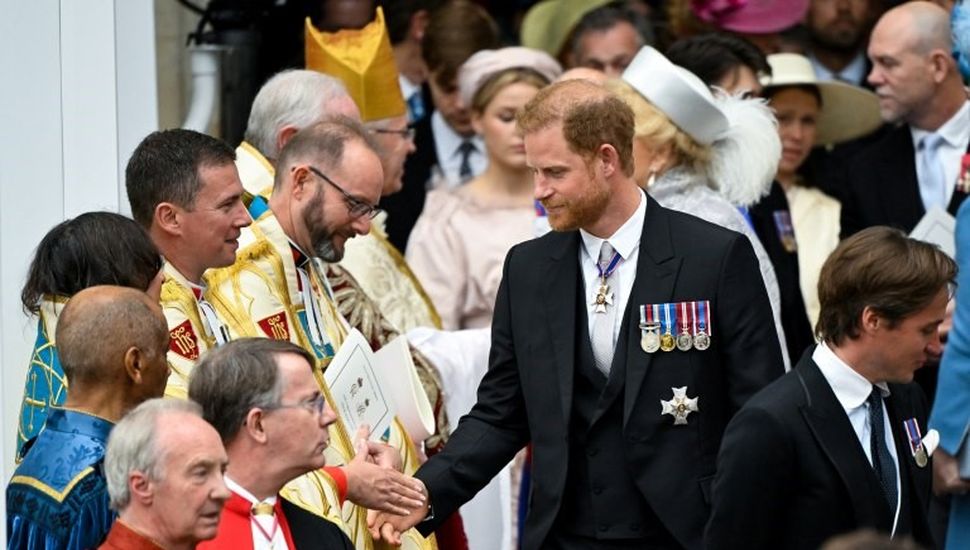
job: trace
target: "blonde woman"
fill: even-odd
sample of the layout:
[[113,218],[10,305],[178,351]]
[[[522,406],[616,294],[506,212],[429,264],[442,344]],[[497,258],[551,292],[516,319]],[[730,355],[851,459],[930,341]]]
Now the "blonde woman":
[[532,175],[526,165],[523,139],[516,130],[515,115],[538,91],[562,73],[559,65],[547,54],[526,48],[517,47],[477,52],[461,68],[458,79],[462,100],[471,108],[473,128],[484,140],[489,164],[482,174],[461,187],[437,189],[431,192],[409,240],[406,255],[407,261],[436,306],[445,330],[489,327],[505,255],[513,245],[533,237],[535,218]]

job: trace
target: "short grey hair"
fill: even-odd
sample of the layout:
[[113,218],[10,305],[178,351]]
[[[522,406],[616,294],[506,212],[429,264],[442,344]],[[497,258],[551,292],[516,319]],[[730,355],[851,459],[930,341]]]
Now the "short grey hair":
[[228,444],[237,436],[252,408],[270,409],[279,406],[283,390],[276,357],[285,354],[295,354],[305,359],[312,369],[316,359],[304,349],[288,341],[262,338],[242,338],[208,351],[194,367],[189,381],[188,396],[202,406],[203,418],[215,428],[224,444]]
[[160,467],[165,454],[157,449],[156,442],[157,428],[162,418],[170,413],[182,413],[202,417],[202,409],[197,403],[185,400],[165,398],[153,398],[142,403],[125,415],[112,430],[108,442],[104,463],[104,468],[111,508],[117,511],[123,511],[129,505],[131,498],[128,479],[131,472],[140,471],[152,480],[160,480],[164,474]]
[[267,81],[258,92],[253,102],[246,129],[244,139],[270,160],[278,159],[277,134],[283,126],[292,126],[301,129],[308,127],[322,120],[327,114],[327,105],[334,100],[349,96],[345,87],[339,79],[312,70],[290,69],[276,74]]

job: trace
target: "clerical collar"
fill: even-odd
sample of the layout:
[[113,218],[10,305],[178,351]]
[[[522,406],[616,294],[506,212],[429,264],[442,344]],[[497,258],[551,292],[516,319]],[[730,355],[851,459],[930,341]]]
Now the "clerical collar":
[[196,300],[201,300],[206,290],[205,286],[191,282],[170,262],[166,261],[164,270],[166,277],[170,276],[178,282],[191,290]]
[[304,268],[308,264],[310,260],[310,256],[303,252],[302,249],[291,240],[288,239],[292,255],[296,266],[300,268]]

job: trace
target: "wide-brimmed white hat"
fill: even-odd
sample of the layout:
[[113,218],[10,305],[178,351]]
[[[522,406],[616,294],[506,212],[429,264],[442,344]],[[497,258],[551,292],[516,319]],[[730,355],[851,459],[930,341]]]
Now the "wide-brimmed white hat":
[[816,125],[817,130],[815,144],[820,145],[835,144],[863,136],[877,129],[882,123],[879,108],[878,96],[871,91],[839,81],[819,81],[816,77],[810,60],[803,55],[788,53],[772,54],[767,58],[772,70],[772,75],[762,77],[761,82],[767,92],[771,88],[808,85],[816,87],[819,91],[822,103]]
[[637,54],[622,75],[622,79],[630,85],[652,104],[669,117],[674,124],[702,145],[710,145],[725,133],[729,127],[729,121],[717,104],[707,85],[691,72],[670,62],[665,56],[651,46],[644,46]]

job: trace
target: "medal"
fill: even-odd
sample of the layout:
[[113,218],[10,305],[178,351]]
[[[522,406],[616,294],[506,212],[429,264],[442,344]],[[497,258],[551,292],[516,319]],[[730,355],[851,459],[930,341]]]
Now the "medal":
[[915,462],[918,467],[923,468],[927,466],[928,462],[928,456],[916,418],[911,418],[904,421],[904,426],[911,451]]
[[789,210],[779,210],[773,212],[773,216],[779,239],[787,252],[792,253],[797,252],[797,246],[792,222]]
[[964,154],[961,158],[961,165],[956,185],[956,189],[964,193],[970,193],[970,154]]
[[653,353],[660,349],[659,325],[655,320],[657,316],[654,313],[654,305],[640,305],[640,312],[641,347],[645,353]]
[[677,388],[672,388],[673,396],[671,400],[661,400],[662,411],[662,415],[670,415],[674,417],[674,425],[686,425],[688,416],[692,412],[699,412],[698,403],[699,398],[696,397],[692,398],[687,397],[687,386]]
[[694,335],[693,344],[695,349],[703,351],[710,347],[711,340],[710,336],[709,309],[709,301],[697,301],[693,303],[695,309],[694,322]]
[[614,252],[613,256],[605,269],[599,262],[595,263],[599,274],[600,282],[596,295],[593,301],[590,305],[594,306],[594,313],[606,313],[607,307],[613,305],[613,300],[614,294],[610,290],[607,280],[613,273],[621,259],[619,252]]
[[660,349],[665,352],[673,351],[676,347],[675,339],[672,334],[671,309],[671,304],[663,304],[664,310],[664,319],[662,323],[662,327],[663,333],[660,337]]
[[688,306],[687,302],[680,302],[680,323],[679,321],[680,330],[676,339],[676,346],[681,351],[689,351],[693,345],[693,338],[690,332],[689,328],[691,324]]

